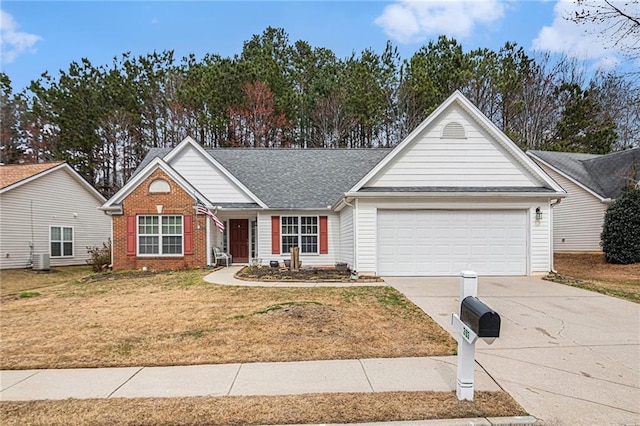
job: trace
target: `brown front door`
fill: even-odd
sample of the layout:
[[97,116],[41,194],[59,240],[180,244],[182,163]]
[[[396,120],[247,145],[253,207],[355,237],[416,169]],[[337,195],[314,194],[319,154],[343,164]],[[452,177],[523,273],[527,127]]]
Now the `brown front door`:
[[248,219],[230,219],[229,222],[230,250],[233,262],[242,263],[248,262],[249,232]]

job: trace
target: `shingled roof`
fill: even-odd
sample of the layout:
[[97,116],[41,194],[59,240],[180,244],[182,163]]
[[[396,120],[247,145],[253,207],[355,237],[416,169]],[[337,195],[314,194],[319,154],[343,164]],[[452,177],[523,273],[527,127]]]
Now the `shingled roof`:
[[545,151],[528,151],[532,155],[538,158],[586,187],[604,199],[616,199],[631,177],[637,183],[640,179],[640,147],[628,150],[602,155]]
[[50,169],[62,164],[62,162],[50,162],[52,163],[30,164],[6,165],[0,166],[0,189],[3,189],[22,181],[30,178]]
[[[301,209],[325,208],[340,200],[343,194],[352,187],[389,153],[392,149],[264,149],[221,148],[205,150],[270,208]],[[166,156],[171,149],[151,149],[139,167],[138,171],[144,168],[153,158]]]

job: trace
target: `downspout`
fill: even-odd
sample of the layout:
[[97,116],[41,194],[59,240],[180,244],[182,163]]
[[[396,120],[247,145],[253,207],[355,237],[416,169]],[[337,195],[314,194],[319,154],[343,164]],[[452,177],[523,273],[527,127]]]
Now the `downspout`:
[[215,261],[212,257],[212,248],[210,230],[210,226],[209,224],[210,220],[205,216],[204,220],[205,222],[204,233],[205,231],[205,239],[206,243],[205,244],[207,256],[207,265],[211,265],[215,268]]
[[357,260],[356,255],[357,251],[357,247],[356,247],[358,239],[357,238],[357,232],[356,219],[357,215],[355,214],[356,210],[356,205],[351,204],[347,201],[347,197],[344,198],[344,203],[348,206],[352,208],[352,217],[353,237],[353,241],[352,254],[353,264],[352,273],[357,274]]
[[30,252],[29,263],[28,267],[33,267],[34,254],[35,246],[34,232],[33,215],[33,200],[30,200],[30,212],[31,234],[31,241],[29,242]]
[[111,270],[113,270],[114,259],[114,233],[113,220],[113,216],[105,212],[110,218],[110,234],[111,238],[110,245],[110,261],[111,259],[110,266],[109,264]]
[[554,202],[550,204],[550,239],[550,243],[549,245],[550,249],[551,269],[551,273],[557,274],[557,271],[555,270],[554,263],[554,258],[553,235],[553,207],[557,205],[561,202],[561,198],[557,198]]

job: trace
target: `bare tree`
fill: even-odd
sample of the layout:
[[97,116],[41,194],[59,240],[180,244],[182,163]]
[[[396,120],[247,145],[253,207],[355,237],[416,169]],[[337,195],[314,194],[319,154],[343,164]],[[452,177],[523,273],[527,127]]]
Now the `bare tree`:
[[618,137],[612,148],[616,151],[640,146],[640,87],[632,80],[622,75],[611,73],[599,74],[592,80],[591,85],[593,93],[598,102],[602,107],[603,114],[609,115],[616,124],[616,132]]
[[575,0],[579,9],[571,16],[567,16],[566,19],[584,25],[594,25],[599,28],[599,36],[608,40],[609,47],[615,48],[635,59],[640,58],[640,0]]

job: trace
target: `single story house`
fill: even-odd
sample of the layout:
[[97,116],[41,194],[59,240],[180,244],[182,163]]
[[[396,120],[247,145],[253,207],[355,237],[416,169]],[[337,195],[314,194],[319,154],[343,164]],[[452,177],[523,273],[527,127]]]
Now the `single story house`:
[[604,155],[543,151],[529,151],[528,155],[568,193],[567,198],[554,208],[553,221],[553,250],[561,252],[601,251],[600,244],[605,212],[610,204],[621,194],[623,187],[631,181],[637,185],[640,180],[640,147]]
[[47,255],[51,266],[79,265],[84,264],[89,257],[86,247],[101,247],[111,237],[111,220],[98,208],[107,200],[71,167],[63,162],[38,164],[10,165],[0,165],[0,269],[21,268],[31,267],[35,256]]
[[[214,246],[230,253],[234,263],[281,261],[289,258],[291,247],[299,246],[302,265],[330,265],[343,261],[361,275],[450,276],[469,269],[485,275],[525,275],[548,272],[552,265],[551,204],[567,194],[465,97],[456,91],[394,149],[205,149],[188,137],[173,149],[152,149],[131,179],[101,208],[113,218],[113,262],[114,269],[199,267],[212,264]],[[226,226],[221,233],[211,219],[197,211],[197,200],[205,204]]]

